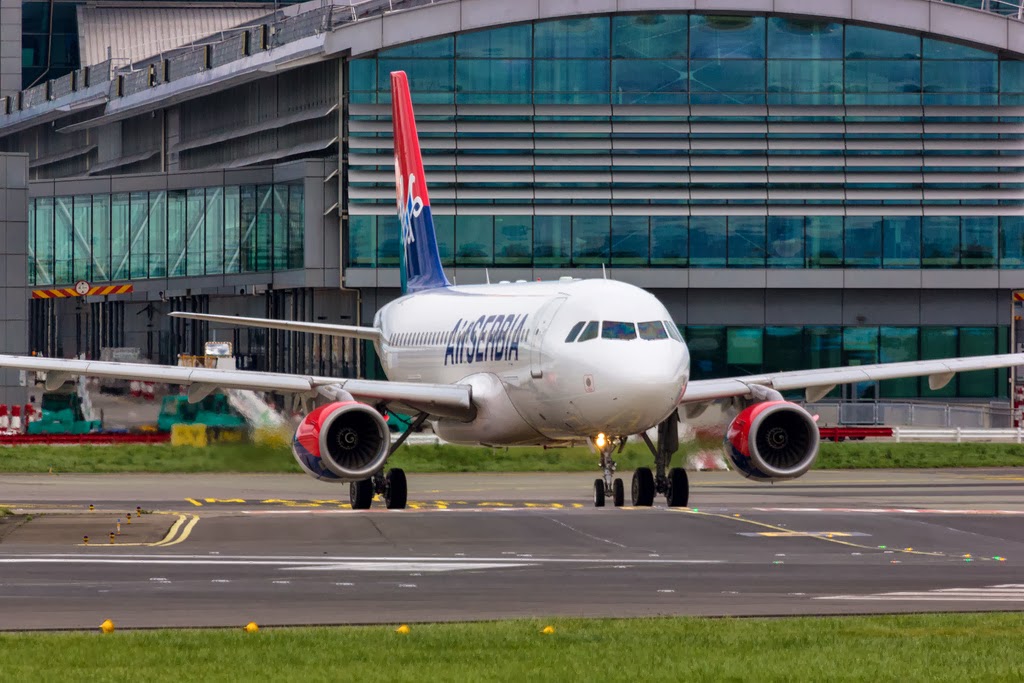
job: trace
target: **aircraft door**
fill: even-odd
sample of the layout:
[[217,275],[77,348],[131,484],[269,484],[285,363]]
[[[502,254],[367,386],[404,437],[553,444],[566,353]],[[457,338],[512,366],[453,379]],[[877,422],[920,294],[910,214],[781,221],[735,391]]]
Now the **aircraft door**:
[[544,367],[544,359],[542,350],[545,334],[558,310],[564,304],[566,297],[562,296],[553,299],[543,305],[535,316],[530,328],[529,343],[530,353],[531,375],[534,379],[543,377]]

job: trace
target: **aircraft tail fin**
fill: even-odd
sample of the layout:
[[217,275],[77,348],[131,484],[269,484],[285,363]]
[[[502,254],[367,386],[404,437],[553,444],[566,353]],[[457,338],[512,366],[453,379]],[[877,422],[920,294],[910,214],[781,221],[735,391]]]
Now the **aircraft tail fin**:
[[391,72],[395,165],[398,213],[401,227],[401,255],[400,259],[402,291],[406,293],[450,286],[441,264],[433,222],[410,92],[405,71]]

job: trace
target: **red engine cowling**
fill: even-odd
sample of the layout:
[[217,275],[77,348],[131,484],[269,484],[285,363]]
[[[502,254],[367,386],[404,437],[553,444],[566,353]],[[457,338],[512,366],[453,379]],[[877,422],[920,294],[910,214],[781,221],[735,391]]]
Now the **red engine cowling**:
[[812,465],[818,454],[820,437],[815,419],[801,406],[785,401],[769,401],[752,405],[741,412],[729,425],[724,442],[728,455],[739,472],[749,478],[765,481],[796,478],[804,474]]
[[305,472],[322,481],[341,483],[367,479],[384,467],[390,448],[390,432],[384,418],[372,407],[356,401],[331,403],[317,408],[307,415],[298,426],[293,439],[292,448],[293,455]]

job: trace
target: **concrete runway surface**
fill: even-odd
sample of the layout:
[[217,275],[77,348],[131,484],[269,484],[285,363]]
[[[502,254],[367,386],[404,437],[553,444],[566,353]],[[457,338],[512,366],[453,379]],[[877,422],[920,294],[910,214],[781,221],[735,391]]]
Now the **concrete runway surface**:
[[[2,629],[92,628],[108,617],[122,627],[241,625],[251,620],[261,624],[384,623],[536,616],[763,615],[1022,609],[1024,602],[1024,469],[813,472],[794,482],[760,486],[724,472],[691,473],[693,510],[592,508],[590,501],[591,474],[410,475],[410,510],[354,512],[347,508],[347,487],[330,487],[300,475],[9,475],[0,477],[0,503],[17,513],[0,521],[0,603],[3,607]],[[121,534],[108,543],[120,517]],[[136,505],[150,512],[138,519]]]

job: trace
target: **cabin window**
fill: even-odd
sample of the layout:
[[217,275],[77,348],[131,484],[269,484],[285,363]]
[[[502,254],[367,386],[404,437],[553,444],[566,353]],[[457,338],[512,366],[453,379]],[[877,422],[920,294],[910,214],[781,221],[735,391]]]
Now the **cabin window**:
[[596,321],[589,321],[583,331],[580,335],[577,341],[582,342],[597,338],[599,329],[599,323]]
[[668,335],[661,321],[650,321],[648,322],[639,322],[637,326],[640,338],[646,340],[654,340],[667,339]]
[[604,321],[602,325],[602,338],[606,339],[629,340],[636,339],[636,333],[635,324],[631,322]]

